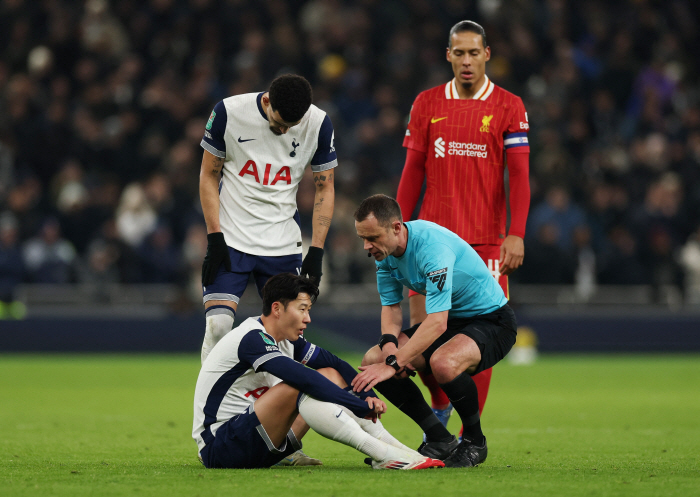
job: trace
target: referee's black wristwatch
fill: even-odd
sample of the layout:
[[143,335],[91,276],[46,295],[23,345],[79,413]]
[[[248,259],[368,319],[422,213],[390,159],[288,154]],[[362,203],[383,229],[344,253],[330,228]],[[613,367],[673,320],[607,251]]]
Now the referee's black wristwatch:
[[399,366],[395,355],[388,355],[385,361],[385,364],[390,366],[394,368],[397,373],[405,372],[410,378],[416,375],[415,371],[404,366],[404,367]]
[[392,367],[398,372],[403,368],[398,365],[397,359],[395,355],[390,355],[388,356],[387,356],[385,361],[386,365],[388,365]]

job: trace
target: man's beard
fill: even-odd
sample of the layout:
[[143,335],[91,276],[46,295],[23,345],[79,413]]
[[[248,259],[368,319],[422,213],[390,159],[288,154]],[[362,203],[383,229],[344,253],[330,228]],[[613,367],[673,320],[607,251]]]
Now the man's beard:
[[461,84],[463,88],[469,90],[473,86],[473,82],[463,82]]
[[282,134],[281,132],[276,130],[275,128],[271,127],[269,128],[272,133],[278,136],[281,136]]

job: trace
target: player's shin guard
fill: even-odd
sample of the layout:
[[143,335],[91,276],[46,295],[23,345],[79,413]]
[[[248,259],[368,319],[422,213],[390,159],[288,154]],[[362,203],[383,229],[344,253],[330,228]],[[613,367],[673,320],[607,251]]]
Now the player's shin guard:
[[335,404],[320,401],[310,397],[305,394],[301,394],[298,403],[298,410],[304,420],[314,431],[327,438],[350,446],[376,460],[380,460],[386,457],[389,446],[388,444],[373,437],[362,429],[359,424],[348,415],[343,408]]
[[227,306],[220,305],[209,307],[206,311],[206,323],[205,334],[202,346],[201,355],[202,364],[208,356],[212,349],[228,332],[232,330],[235,316],[233,309]]
[[386,430],[380,420],[378,418],[375,423],[371,420],[363,419],[356,416],[349,409],[343,408],[346,414],[356,421],[359,426],[367,433],[373,437],[395,447],[407,450],[414,450],[409,447],[405,446]]
[[376,385],[375,389],[384,395],[391,403],[408,416],[422,428],[427,437],[428,441],[442,441],[450,439],[452,436],[442,424],[425,400],[419,388],[409,379],[398,379],[392,378]]
[[470,440],[479,446],[483,440],[483,435],[480,424],[478,397],[477,387],[472,378],[466,371],[450,381],[440,385],[450,399],[452,404],[462,420],[463,428],[463,437]]

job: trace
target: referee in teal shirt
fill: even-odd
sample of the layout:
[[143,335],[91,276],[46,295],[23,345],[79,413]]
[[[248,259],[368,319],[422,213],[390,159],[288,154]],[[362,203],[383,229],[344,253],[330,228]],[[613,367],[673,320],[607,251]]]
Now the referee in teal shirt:
[[[516,338],[516,319],[500,287],[476,252],[456,234],[434,223],[420,220],[403,223],[399,204],[393,198],[383,195],[375,195],[364,200],[355,213],[355,224],[358,236],[364,241],[364,248],[376,261],[377,283],[382,305],[381,321],[382,335],[379,344],[368,351],[363,360],[362,371],[351,383],[356,392],[375,388],[423,429],[427,439],[418,449],[425,456],[444,460],[447,467],[474,467],[487,458],[487,444],[480,425],[477,388],[471,376],[495,365],[511,350]],[[413,370],[430,370],[460,416],[464,429],[461,443],[448,432],[432,411],[418,388],[408,376],[414,375]],[[427,320],[402,331],[403,315],[400,306],[404,286],[426,296]]]

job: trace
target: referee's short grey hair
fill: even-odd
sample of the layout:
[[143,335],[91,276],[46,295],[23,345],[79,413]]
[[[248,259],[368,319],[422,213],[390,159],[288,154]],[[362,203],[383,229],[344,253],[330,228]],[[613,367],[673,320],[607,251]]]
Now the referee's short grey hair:
[[449,48],[452,48],[452,38],[454,34],[464,32],[472,32],[481,35],[483,47],[485,48],[488,46],[487,43],[485,31],[483,27],[479,24],[473,21],[467,20],[463,20],[454,25],[450,30],[449,35],[448,44]]

